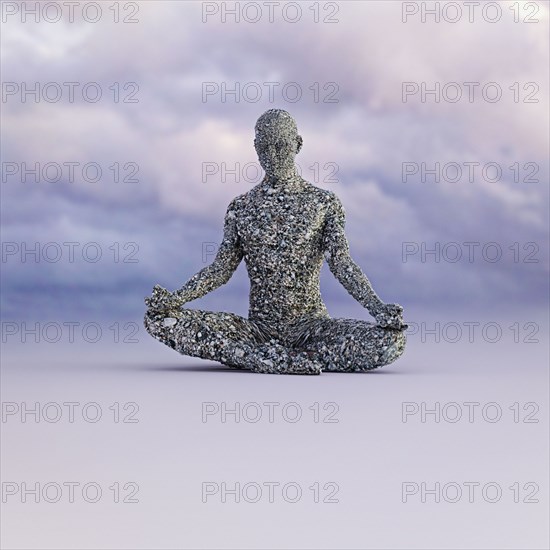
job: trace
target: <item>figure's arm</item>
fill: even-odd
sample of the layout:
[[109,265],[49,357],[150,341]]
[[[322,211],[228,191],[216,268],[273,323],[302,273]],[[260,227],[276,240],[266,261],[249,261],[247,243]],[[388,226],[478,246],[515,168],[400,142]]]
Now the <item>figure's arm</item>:
[[227,283],[239,265],[243,257],[243,253],[240,244],[236,224],[236,214],[234,200],[228,207],[225,218],[223,239],[220,245],[216,256],[213,262],[208,266],[204,268],[188,280],[181,289],[177,290],[174,294],[182,303],[184,303],[197,299]]
[[199,298],[228,282],[242,260],[243,255],[238,236],[236,225],[235,201],[228,206],[225,218],[223,239],[213,262],[192,277],[178,291],[170,292],[156,284],[151,297],[145,299],[147,306],[153,310],[166,311],[175,311],[185,303]]
[[340,201],[335,195],[331,195],[331,201],[325,223],[323,237],[323,250],[330,270],[350,295],[368,310],[381,326],[401,327],[402,323],[401,313],[403,309],[397,304],[385,304],[378,296],[374,290],[368,278],[350,256],[349,245],[345,233],[345,211]]
[[325,222],[323,237],[323,250],[330,270],[337,279],[350,294],[374,316],[383,304],[375,292],[368,278],[350,256],[349,245],[345,233],[345,212],[340,200],[333,194]]

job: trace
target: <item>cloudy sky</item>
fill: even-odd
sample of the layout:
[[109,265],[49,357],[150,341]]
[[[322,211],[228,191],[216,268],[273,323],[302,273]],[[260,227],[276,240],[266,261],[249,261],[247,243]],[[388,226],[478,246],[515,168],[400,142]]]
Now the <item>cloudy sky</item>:
[[[548,295],[548,2],[530,2],[530,10],[507,1],[470,13],[442,2],[438,22],[413,2],[300,2],[299,9],[282,1],[271,14],[262,2],[254,3],[236,22],[232,2],[153,1],[120,3],[118,15],[104,1],[88,11],[25,13],[25,3],[3,2],[2,57],[2,309],[5,318],[43,317],[88,312],[130,316],[142,313],[143,299],[155,282],[174,290],[210,261],[213,243],[219,243],[227,202],[256,183],[253,123],[268,108],[286,108],[296,119],[305,144],[297,159],[305,179],[339,194],[347,213],[347,227],[352,253],[385,301],[440,310],[459,304],[486,309],[545,305]],[[231,283],[208,301],[209,307],[246,312],[247,277],[242,265]],[[322,279],[329,309],[347,298],[327,272]],[[438,258],[421,251],[440,248]],[[38,163],[39,173],[22,175]],[[429,171],[440,167],[439,182]]]

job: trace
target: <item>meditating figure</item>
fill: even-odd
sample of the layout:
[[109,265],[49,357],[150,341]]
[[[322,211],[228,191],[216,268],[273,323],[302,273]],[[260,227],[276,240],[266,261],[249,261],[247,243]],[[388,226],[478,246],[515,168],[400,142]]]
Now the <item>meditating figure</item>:
[[[246,369],[256,373],[295,374],[319,374],[323,371],[352,372],[370,370],[392,363],[403,353],[406,339],[401,305],[383,303],[374,291],[368,279],[352,259],[344,230],[345,214],[341,203],[334,193],[315,187],[299,176],[294,159],[303,145],[294,120],[287,111],[272,109],[262,115],[256,123],[254,143],[265,177],[259,184],[230,203],[226,213],[223,239],[213,263],[194,275],[181,289],[171,292],[157,285],[146,302],[145,327],[152,336],[182,354],[220,362],[228,367]],[[244,257],[250,282],[249,315],[244,318],[232,313],[193,310],[183,306],[227,283]],[[320,273],[324,258],[334,275],[344,287],[375,319],[376,323],[352,319],[330,318],[320,294]]]

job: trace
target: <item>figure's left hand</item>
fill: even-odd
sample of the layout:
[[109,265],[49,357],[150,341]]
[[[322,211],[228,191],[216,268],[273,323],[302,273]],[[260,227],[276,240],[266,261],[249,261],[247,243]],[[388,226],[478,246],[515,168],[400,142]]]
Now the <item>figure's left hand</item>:
[[375,318],[379,326],[383,328],[389,328],[399,330],[405,330],[409,327],[404,323],[403,316],[403,309],[401,305],[397,304],[383,304],[376,313]]

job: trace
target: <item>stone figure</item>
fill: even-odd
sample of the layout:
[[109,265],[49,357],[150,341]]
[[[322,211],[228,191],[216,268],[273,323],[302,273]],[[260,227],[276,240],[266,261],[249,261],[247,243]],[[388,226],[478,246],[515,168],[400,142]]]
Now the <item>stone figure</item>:
[[[351,257],[345,233],[345,214],[341,202],[334,193],[315,187],[299,176],[294,159],[303,145],[294,120],[287,111],[272,109],[264,113],[256,122],[254,145],[265,176],[259,184],[230,203],[226,212],[223,239],[213,263],[201,270],[178,290],[171,292],[157,285],[146,302],[145,328],[153,337],[182,354],[220,362],[228,367],[246,369],[256,373],[291,374],[319,374],[323,371],[349,372],[366,371],[392,363],[403,353],[406,340],[401,305],[383,303],[373,289],[368,279]],[[249,313],[247,319],[232,313],[193,310],[183,306],[227,283],[243,258],[250,280]],[[344,287],[375,318],[376,322],[330,317],[320,295],[320,273],[324,258],[333,274]]]

